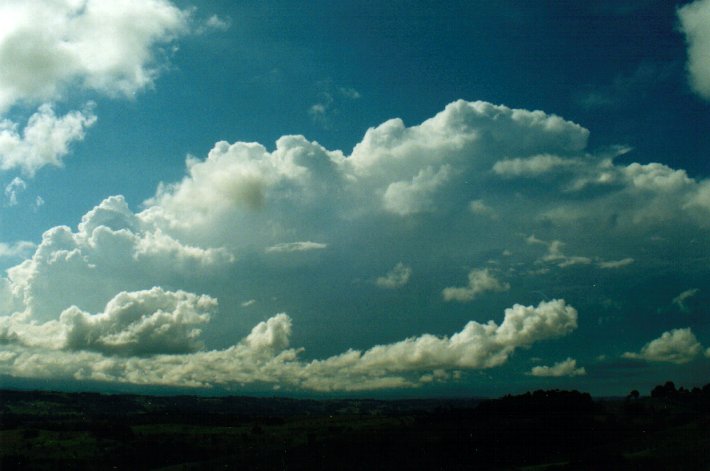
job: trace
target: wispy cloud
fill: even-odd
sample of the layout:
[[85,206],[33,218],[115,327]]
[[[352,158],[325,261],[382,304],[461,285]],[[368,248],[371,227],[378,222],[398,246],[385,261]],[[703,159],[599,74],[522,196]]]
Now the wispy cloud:
[[688,308],[684,301],[696,295],[700,290],[696,288],[692,288],[694,289],[689,289],[684,291],[677,296],[672,300],[672,303],[678,306],[679,309],[683,312],[687,312]]
[[268,247],[264,250],[268,253],[278,253],[301,252],[316,250],[319,250],[327,248],[327,244],[309,241],[298,241],[300,242],[281,243]]
[[5,187],[4,191],[8,206],[14,206],[18,204],[18,195],[27,188],[25,181],[18,177],[16,177]]

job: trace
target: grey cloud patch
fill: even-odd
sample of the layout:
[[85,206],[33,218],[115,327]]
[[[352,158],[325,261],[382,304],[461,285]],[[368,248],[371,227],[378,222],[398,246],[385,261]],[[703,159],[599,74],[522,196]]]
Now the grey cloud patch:
[[27,241],[19,241],[12,244],[9,244],[0,242],[0,258],[23,258],[27,256],[31,251],[35,249],[36,245],[34,243]]
[[375,281],[377,286],[386,289],[394,289],[402,287],[408,283],[412,272],[411,268],[403,263],[399,262],[385,275],[377,278]]
[[542,154],[526,158],[518,158],[503,160],[496,162],[493,167],[494,173],[506,177],[533,177],[542,175],[553,171],[557,169],[578,165],[575,160],[562,158],[555,155]]
[[675,63],[658,63],[644,62],[629,74],[621,74],[616,76],[610,84],[577,94],[576,99],[577,103],[587,109],[617,109],[627,105],[631,102],[639,102],[643,97],[655,92],[656,87],[674,77],[677,67]]
[[634,263],[635,259],[628,257],[619,260],[601,261],[597,262],[598,268],[607,269],[618,269],[626,267]]
[[494,219],[498,219],[498,215],[493,208],[489,206],[481,199],[470,201],[469,205],[469,209],[473,214],[481,216],[485,216]]

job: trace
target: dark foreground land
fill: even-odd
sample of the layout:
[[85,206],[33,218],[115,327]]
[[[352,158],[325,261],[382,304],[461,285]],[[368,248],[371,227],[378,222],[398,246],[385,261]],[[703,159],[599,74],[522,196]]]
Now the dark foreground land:
[[595,401],[587,394],[571,391],[540,391],[493,400],[421,400],[399,401],[352,400],[301,400],[276,398],[109,395],[77,393],[0,391],[0,469],[278,469],[299,470],[328,469],[519,469],[538,470],[583,469],[710,469],[710,385],[689,391],[667,383],[654,389],[651,397],[641,397],[635,391],[624,399]]

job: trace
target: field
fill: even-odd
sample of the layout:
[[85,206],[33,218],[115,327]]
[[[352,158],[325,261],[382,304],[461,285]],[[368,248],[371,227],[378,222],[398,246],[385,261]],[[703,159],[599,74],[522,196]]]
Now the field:
[[368,400],[302,400],[277,398],[111,395],[80,393],[5,391],[0,392],[0,469],[473,469],[710,469],[710,387],[691,391],[657,388],[649,398],[635,395],[619,399],[594,400],[587,394],[571,391],[541,391],[491,400],[466,399],[386,401]]

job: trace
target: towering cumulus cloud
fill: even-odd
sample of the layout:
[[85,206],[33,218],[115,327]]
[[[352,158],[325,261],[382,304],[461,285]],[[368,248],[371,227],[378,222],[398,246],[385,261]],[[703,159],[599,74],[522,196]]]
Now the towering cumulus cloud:
[[[141,384],[246,387],[276,386],[323,391],[412,387],[440,380],[457,381],[467,370],[502,368],[514,353],[532,349],[544,356],[544,346],[577,330],[579,313],[585,337],[607,335],[602,320],[588,308],[612,310],[622,275],[642,286],[659,271],[687,276],[682,287],[694,286],[708,270],[698,265],[698,253],[709,253],[710,182],[689,177],[686,172],[656,163],[616,163],[621,148],[594,152],[587,149],[588,130],[555,115],[480,102],[455,101],[429,120],[409,127],[396,118],[368,130],[349,156],[298,136],[283,136],[272,150],[258,143],[218,142],[204,159],[188,157],[184,179],[161,185],[136,213],[121,196],[109,197],[87,213],[75,228],[61,225],[47,230],[33,254],[0,277],[1,338],[0,373],[17,376],[70,378]],[[675,330],[626,357],[682,363],[700,351],[700,344],[689,331]],[[584,372],[571,360],[538,368],[529,374],[540,376],[580,375]],[[631,322],[644,322],[645,311],[635,305],[613,312]],[[585,350],[564,352],[585,362]],[[635,335],[625,343],[638,346],[644,341]],[[572,342],[556,341],[570,350],[577,348]]]

